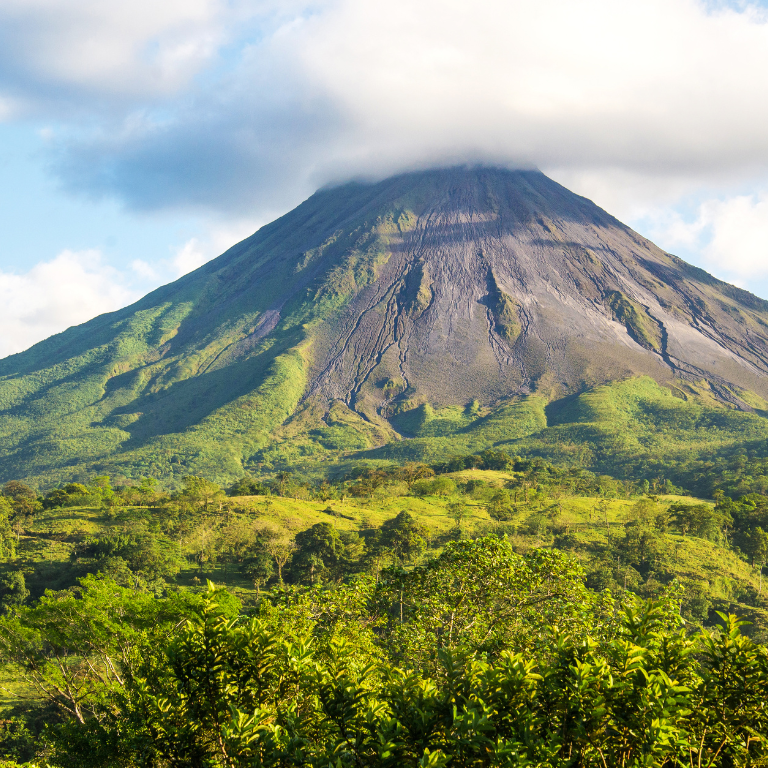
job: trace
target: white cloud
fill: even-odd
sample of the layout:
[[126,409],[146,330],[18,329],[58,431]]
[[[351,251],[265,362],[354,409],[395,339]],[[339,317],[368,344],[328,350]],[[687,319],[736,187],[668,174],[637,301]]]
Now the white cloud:
[[130,264],[132,271],[140,278],[145,280],[156,281],[159,277],[157,269],[146,261],[141,259],[135,259]]
[[[321,0],[303,9],[291,4],[277,17],[271,4],[232,6],[197,0],[186,20],[176,4],[149,32],[136,21],[137,36],[117,46],[126,65],[93,69],[116,91],[142,86],[143,59],[132,54],[155,35],[162,50],[200,50],[175,75],[156,79],[164,100],[149,92],[142,107],[126,95],[125,109],[90,113],[89,119],[64,125],[58,135],[58,171],[69,188],[92,194],[114,194],[136,208],[191,207],[263,216],[267,208],[286,208],[323,183],[361,174],[378,175],[430,164],[471,161],[540,166],[566,175],[632,177],[640,187],[691,186],[768,174],[768,78],[768,22],[753,5],[739,11],[692,0],[649,0],[643,3],[617,3],[613,0],[480,0],[474,4],[459,0]],[[208,27],[217,30],[209,43],[199,42]],[[255,25],[242,41],[237,27]]]
[[161,3],[148,0],[108,3],[91,0],[0,0],[0,65],[5,72],[5,81],[24,93],[28,100],[57,100],[51,89],[82,94],[117,94],[127,96],[166,94],[181,86],[213,56],[225,35],[225,25],[232,15],[222,0],[165,0]]
[[704,250],[704,255],[708,262],[718,266],[720,270],[748,284],[750,280],[768,277],[768,194],[764,193],[759,196],[741,196],[723,201],[712,201],[702,207],[702,222],[711,229],[711,237]]
[[248,217],[243,218],[233,217],[224,221],[218,221],[210,225],[206,235],[205,244],[205,249],[208,256],[206,261],[221,254],[232,246],[256,232],[260,227],[277,216],[283,211],[275,211],[273,215],[267,215],[264,219]]
[[768,286],[768,190],[753,194],[711,198],[699,203],[686,214],[677,210],[662,207],[646,211],[638,227],[662,247],[697,263],[723,279],[765,296]]
[[5,122],[10,120],[18,114],[19,110],[19,105],[11,98],[0,95],[0,122]]
[[115,310],[138,298],[133,292],[125,287],[121,274],[113,268],[103,264],[98,251],[75,252],[66,250],[50,261],[40,263],[24,274],[0,273],[0,357],[21,351],[36,342],[102,313]]
[[768,66],[768,26],[758,12],[710,11],[694,0],[648,0],[643,3],[617,3],[613,0],[553,0],[467,3],[462,0],[390,0],[370,3],[342,0],[286,35],[281,47],[299,59],[302,77],[348,118],[354,139],[336,147],[331,163],[375,169],[455,157],[574,167],[617,167],[653,174],[714,172],[740,165],[768,162],[768,137],[762,127],[768,114],[768,84],[762,76]]
[[201,237],[190,238],[181,247],[177,248],[169,264],[158,264],[160,270],[173,277],[180,277],[198,268],[210,260],[220,255],[235,244],[254,233],[264,222],[254,219],[234,217],[226,221],[209,222]]
[[178,278],[198,268],[208,260],[199,247],[197,238],[191,238],[178,250],[172,260],[172,263]]

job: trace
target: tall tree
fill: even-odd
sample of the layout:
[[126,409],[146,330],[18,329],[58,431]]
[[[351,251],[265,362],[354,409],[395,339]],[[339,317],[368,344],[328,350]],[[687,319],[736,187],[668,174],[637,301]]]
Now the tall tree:
[[426,549],[426,529],[416,521],[411,514],[404,510],[395,517],[382,523],[378,546],[392,552],[395,557],[402,563],[411,561]]
[[335,528],[330,523],[322,522],[314,525],[308,529],[297,534],[295,538],[296,549],[291,561],[291,576],[294,581],[314,584],[319,581],[337,576],[343,556],[345,545]]

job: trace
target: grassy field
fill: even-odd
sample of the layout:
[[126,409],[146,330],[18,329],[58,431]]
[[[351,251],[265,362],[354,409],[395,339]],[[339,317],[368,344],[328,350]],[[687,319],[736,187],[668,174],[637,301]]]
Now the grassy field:
[[[513,476],[504,472],[469,470],[445,475],[460,486],[470,480],[482,480],[482,493],[415,497],[403,483],[382,486],[368,499],[346,497],[325,502],[277,496],[232,497],[196,518],[195,524],[168,529],[160,509],[133,507],[106,509],[71,507],[42,512],[18,533],[17,553],[0,564],[0,576],[21,570],[34,598],[48,588],[67,588],[83,573],[77,570],[78,551],[88,539],[140,532],[179,557],[180,570],[168,583],[167,588],[202,589],[207,579],[223,584],[247,602],[252,601],[258,590],[241,572],[238,563],[225,555],[227,532],[269,530],[288,539],[318,523],[329,523],[339,531],[357,532],[364,538],[405,509],[424,528],[428,546],[416,563],[438,553],[447,541],[458,536],[471,537],[493,533],[508,536],[520,552],[537,547],[553,547],[570,551],[593,577],[609,579],[609,587],[650,593],[675,577],[690,589],[706,598],[710,609],[737,611],[768,630],[768,602],[763,599],[759,572],[722,543],[684,535],[670,528],[656,535],[656,545],[662,553],[658,564],[638,582],[637,571],[627,565],[626,540],[638,522],[638,498],[599,498],[558,494],[517,503],[511,520],[496,523],[488,514],[488,499],[495,489],[500,489]],[[714,504],[690,497],[665,495],[654,497],[653,508],[661,514],[674,502]],[[209,541],[210,556],[196,557],[202,538]],[[460,528],[450,505],[464,504]]]

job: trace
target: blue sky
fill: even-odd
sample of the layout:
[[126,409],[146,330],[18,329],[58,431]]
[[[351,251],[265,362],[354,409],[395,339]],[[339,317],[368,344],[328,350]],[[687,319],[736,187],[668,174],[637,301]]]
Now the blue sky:
[[355,176],[372,177],[428,165],[476,161],[540,168],[571,189],[587,196],[670,251],[768,299],[768,45],[767,3],[648,0],[640,5],[601,0],[483,0],[470,4],[456,0],[316,0],[176,0],[103,3],[93,0],[0,0],[0,355],[18,351],[54,332],[122,305],[197,266],[299,202],[321,185]]
[[139,257],[155,263],[170,257],[169,245],[185,242],[199,231],[199,222],[195,215],[183,212],[172,215],[132,214],[115,198],[90,199],[64,192],[55,176],[48,170],[44,142],[34,124],[0,125],[0,173],[4,182],[0,185],[0,229],[3,233],[1,249],[3,270],[21,270],[43,257],[68,249],[76,250],[98,249],[106,259],[117,264],[129,263]]

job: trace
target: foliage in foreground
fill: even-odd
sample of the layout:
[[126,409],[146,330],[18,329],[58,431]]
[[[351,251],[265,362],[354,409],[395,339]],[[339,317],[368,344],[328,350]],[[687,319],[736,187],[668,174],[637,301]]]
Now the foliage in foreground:
[[190,624],[168,648],[162,676],[138,681],[138,704],[152,738],[157,765],[244,766],[464,766],[746,765],[764,763],[768,720],[765,698],[768,684],[768,654],[739,633],[739,622],[729,616],[722,634],[708,633],[689,639],[682,630],[669,632],[668,605],[646,605],[626,611],[616,635],[604,644],[576,634],[556,635],[545,657],[505,650],[491,662],[482,656],[439,650],[437,669],[430,675],[360,658],[351,644],[334,640],[324,653],[280,635],[256,618],[244,625],[217,615],[213,602],[200,620]]
[[[107,580],[89,578],[77,597],[51,598],[1,621],[3,634],[27,632],[26,656],[14,655],[14,642],[4,644],[4,661],[39,675],[39,685],[63,721],[37,746],[40,757],[52,766],[186,766],[243,768],[437,766],[740,766],[765,764],[768,759],[768,650],[741,634],[738,620],[723,615],[723,627],[690,635],[679,615],[680,592],[673,588],[654,603],[587,590],[582,570],[568,555],[543,549],[519,556],[505,539],[488,538],[450,543],[441,556],[409,571],[396,568],[331,586],[288,587],[263,600],[255,615],[238,614],[227,591],[212,588],[198,599],[154,598],[122,588]],[[62,690],[78,686],[84,695],[77,716]],[[86,632],[70,620],[73,610],[93,614]]]

